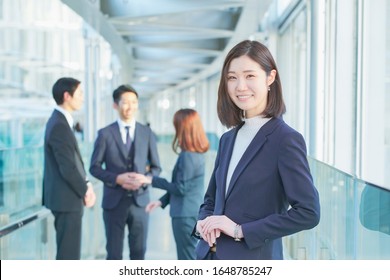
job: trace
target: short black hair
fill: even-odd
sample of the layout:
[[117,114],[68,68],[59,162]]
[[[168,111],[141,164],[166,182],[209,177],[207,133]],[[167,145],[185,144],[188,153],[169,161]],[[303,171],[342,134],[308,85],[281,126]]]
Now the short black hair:
[[81,82],[79,80],[69,77],[62,77],[55,82],[52,88],[52,94],[55,101],[57,105],[59,105],[63,104],[64,100],[64,93],[67,92],[72,96]]
[[122,85],[121,84],[118,88],[113,91],[113,99],[114,103],[118,104],[121,98],[121,95],[126,92],[131,92],[135,94],[138,100],[138,94],[134,88],[130,85],[126,84]]

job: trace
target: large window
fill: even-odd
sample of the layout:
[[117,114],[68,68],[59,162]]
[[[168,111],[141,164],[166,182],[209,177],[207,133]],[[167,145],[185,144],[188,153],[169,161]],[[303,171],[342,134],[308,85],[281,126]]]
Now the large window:
[[357,168],[357,173],[364,179],[388,188],[390,188],[390,75],[390,1],[386,0],[376,0],[372,1],[359,1],[359,17],[361,29],[360,32],[361,39],[359,42],[359,70],[361,71],[359,77],[359,98],[358,108],[361,116],[358,136],[361,140],[358,147],[361,159],[360,164]]
[[286,122],[305,135],[305,138],[309,138],[306,127],[308,126],[308,105],[307,76],[307,56],[308,52],[307,45],[307,19],[306,8],[302,6],[293,20],[289,21],[287,26],[282,26],[281,28],[277,54],[275,59],[279,69],[287,111],[285,118]]
[[86,140],[93,141],[97,129],[111,121],[113,116],[101,113],[112,109],[112,101],[111,97],[113,83],[120,73],[120,62],[116,59],[107,41],[77,14],[67,6],[59,0],[1,0],[0,5],[0,134],[0,148],[29,146],[42,144],[44,122],[50,115],[52,110],[55,105],[51,93],[52,84],[60,77],[69,76],[80,80],[86,96],[85,108],[74,116],[76,121],[81,122],[86,131]]
[[363,1],[349,0],[344,1],[327,0],[323,1],[291,1],[293,8],[287,13],[281,13],[282,17],[287,14],[285,18],[280,19],[278,42],[277,61],[281,75],[287,108],[286,121],[302,133],[306,138],[310,155],[347,173],[375,184],[390,188],[390,104],[390,1],[386,0]]

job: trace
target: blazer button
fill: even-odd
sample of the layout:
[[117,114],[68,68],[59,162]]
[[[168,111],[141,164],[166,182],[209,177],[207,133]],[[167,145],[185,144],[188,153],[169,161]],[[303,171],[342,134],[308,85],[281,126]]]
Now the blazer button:
[[130,164],[129,163],[128,168],[132,168],[132,164]]
[[130,156],[126,158],[128,159],[126,160],[131,161],[132,158]]
[[269,239],[265,239],[264,242],[264,243],[268,243],[269,241]]

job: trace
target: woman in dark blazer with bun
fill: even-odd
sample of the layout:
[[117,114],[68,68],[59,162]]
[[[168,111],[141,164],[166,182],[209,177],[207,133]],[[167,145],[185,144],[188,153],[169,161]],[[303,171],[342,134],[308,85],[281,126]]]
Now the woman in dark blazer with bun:
[[220,121],[228,128],[233,128],[221,136],[215,165],[203,203],[200,208],[196,229],[196,233],[201,239],[196,249],[198,259],[283,259],[282,237],[315,227],[319,223],[320,215],[319,196],[312,179],[307,160],[306,146],[302,135],[289,126],[283,121],[282,116],[285,112],[285,105],[283,100],[281,82],[275,62],[269,50],[259,42],[246,40],[236,45],[228,54],[223,65],[218,93],[217,109]]
[[163,189],[168,192],[157,201],[153,201],[146,207],[146,211],[149,212],[158,207],[164,208],[170,203],[170,215],[172,219],[172,225],[177,251],[177,256],[179,260],[188,260],[195,259],[195,249],[197,241],[191,234],[197,219],[198,211],[203,199],[204,191],[205,160],[204,153],[209,149],[209,143],[203,128],[201,120],[198,113],[192,109],[180,109],[174,115],[173,122],[176,132],[172,145],[174,152],[179,153],[178,158],[174,167],[171,182],[163,178],[155,176],[149,177],[139,174],[134,175],[134,179],[147,184],[151,184],[155,188]]

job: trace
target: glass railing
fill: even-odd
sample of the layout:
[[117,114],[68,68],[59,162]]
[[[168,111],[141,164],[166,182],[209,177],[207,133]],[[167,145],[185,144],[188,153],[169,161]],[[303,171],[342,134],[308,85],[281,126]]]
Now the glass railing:
[[[284,238],[285,258],[290,259],[390,259],[390,191],[369,184],[313,159],[308,158],[315,183],[320,195],[321,207],[321,222],[316,228],[298,233]],[[41,206],[42,192],[43,152],[41,147],[29,148],[22,149],[0,150],[0,233],[0,259],[55,259],[55,235],[51,212]],[[83,221],[82,259],[105,259],[105,238],[101,206],[102,184],[91,176],[97,195],[97,203],[92,209],[85,209]],[[158,209],[151,214],[148,241],[147,259],[177,259],[168,209]],[[158,147],[163,169],[161,176],[170,180],[173,167],[177,157],[173,152],[169,143],[160,143]],[[206,153],[206,187],[213,168],[216,152],[213,150]],[[81,148],[86,168],[88,170],[92,145],[82,144]],[[152,188],[151,198],[156,199],[165,192]],[[124,259],[128,259],[127,242],[125,241]]]
[[[0,151],[0,259],[8,259],[12,260],[23,259],[55,259],[56,246],[53,216],[49,210],[42,206],[43,147],[29,147],[22,149],[9,149]],[[85,209],[83,218],[82,243],[82,259],[105,259],[105,237],[101,203],[103,190],[102,183],[91,176],[88,178],[92,181],[97,197],[97,203],[93,208]],[[150,221],[148,239],[148,249],[146,255],[146,259],[176,259],[176,252],[168,209],[163,211],[158,209],[150,215]],[[162,165],[164,169],[161,175],[169,179],[176,159],[175,155],[168,144],[160,144],[158,147]],[[90,156],[93,148],[92,144],[81,144],[80,148],[86,170],[89,169]],[[158,199],[164,192],[157,189],[151,189],[151,199]],[[123,257],[128,260],[129,256],[127,243],[125,239]]]
[[335,259],[339,260],[370,259],[390,259],[390,191],[363,181],[316,160],[309,158],[309,162],[315,183],[320,195],[321,211],[321,219],[319,225],[313,229],[289,236],[284,239],[287,256],[293,259]]
[[[29,147],[21,149],[9,149],[0,151],[0,196],[0,259],[55,259],[56,246],[52,213],[42,205],[43,147]],[[89,259],[102,258],[104,254],[104,229],[100,205],[96,205],[92,208],[85,209],[83,221],[83,237],[82,259]],[[90,153],[91,145],[82,145],[81,149],[87,169],[89,161],[87,157]],[[95,190],[99,201],[101,201],[102,187],[96,187]],[[99,182],[91,178],[94,184],[99,186]]]

